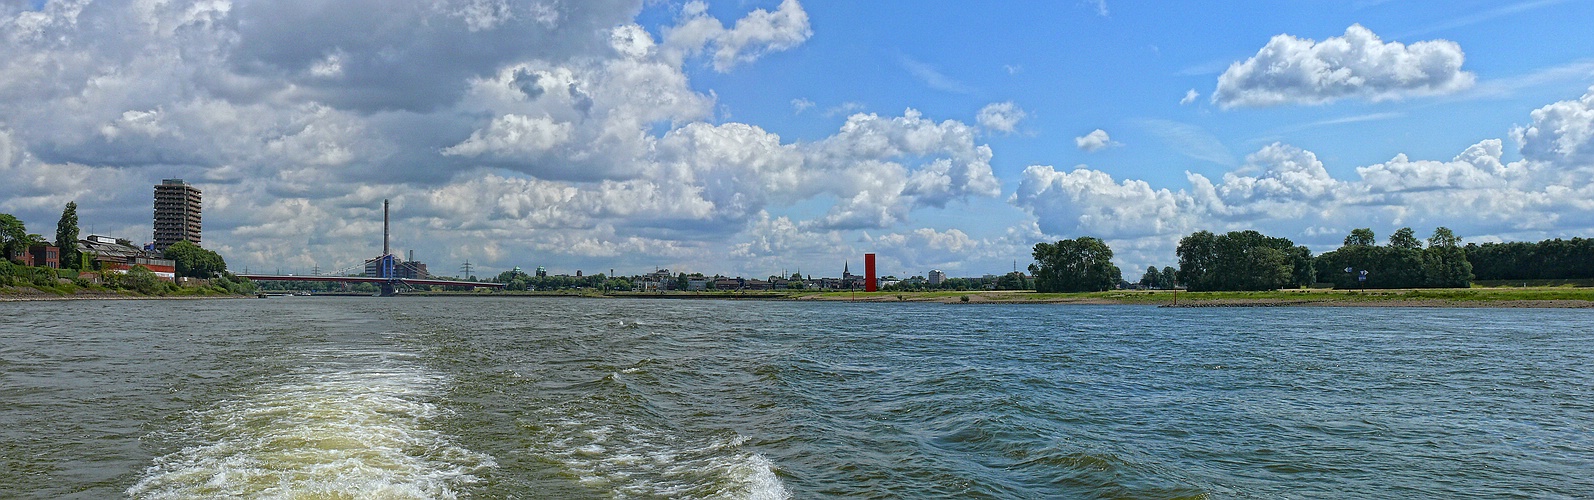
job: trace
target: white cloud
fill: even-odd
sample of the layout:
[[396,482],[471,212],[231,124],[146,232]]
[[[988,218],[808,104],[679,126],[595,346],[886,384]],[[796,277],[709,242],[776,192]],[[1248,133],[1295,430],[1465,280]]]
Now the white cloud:
[[1271,106],[1285,104],[1324,104],[1346,98],[1361,98],[1378,101],[1415,96],[1453,93],[1473,86],[1474,74],[1460,70],[1465,57],[1459,45],[1447,40],[1424,41],[1406,45],[1396,42],[1385,43],[1373,32],[1359,25],[1351,25],[1342,37],[1332,37],[1320,42],[1284,34],[1273,37],[1257,54],[1243,62],[1233,63],[1221,76],[1211,100],[1224,108]]
[[1151,259],[1125,261],[1138,266],[1166,262],[1180,238],[1196,230],[1224,231],[1254,229],[1316,247],[1318,251],[1335,248],[1344,234],[1334,228],[1373,227],[1386,232],[1406,225],[1420,229],[1446,225],[1464,236],[1492,239],[1526,239],[1565,235],[1566,230],[1585,232],[1594,228],[1594,169],[1556,169],[1557,163],[1528,160],[1505,163],[1500,140],[1492,138],[1473,145],[1449,161],[1413,160],[1402,154],[1388,161],[1355,169],[1357,178],[1345,180],[1333,178],[1313,152],[1277,142],[1249,155],[1245,165],[1224,175],[1216,184],[1201,174],[1185,173],[1190,185],[1181,190],[1156,189],[1141,180],[1114,180],[1111,175],[1081,166],[1070,172],[1060,172],[1047,165],[1027,168],[1010,202],[1033,215],[1046,238],[1090,235],[1105,238],[1117,249],[1122,244]]
[[798,98],[790,100],[794,114],[800,114],[809,109],[813,108],[817,104],[812,101],[805,98]]
[[1109,174],[1081,166],[1066,174],[1046,165],[1027,168],[1010,203],[1032,214],[1045,238],[1091,235],[1106,238],[1113,247],[1133,249],[1120,260],[1141,267],[1169,262],[1179,238],[1195,230],[1227,231],[1253,228],[1325,251],[1337,247],[1348,228],[1371,227],[1383,233],[1406,225],[1422,231],[1445,225],[1473,241],[1528,240],[1584,234],[1594,229],[1594,159],[1588,155],[1594,124],[1594,88],[1580,98],[1547,105],[1531,113],[1531,124],[1514,129],[1523,159],[1507,163],[1501,139],[1479,141],[1447,161],[1413,159],[1402,153],[1385,162],[1355,168],[1354,178],[1336,179],[1314,153],[1288,144],[1272,143],[1247,156],[1244,165],[1224,174],[1219,182],[1187,171],[1188,187],[1178,190],[1156,189],[1139,180],[1114,180]]
[[1195,101],[1201,94],[1194,89],[1188,89],[1184,97],[1179,101],[1179,105],[1187,105]]
[[1106,0],[1089,0],[1085,2],[1093,7],[1098,15],[1102,17],[1108,17],[1110,13]]
[[1101,129],[1096,129],[1084,136],[1076,137],[1074,140],[1079,149],[1089,152],[1093,152],[1112,147],[1120,146],[1121,144],[1110,139],[1108,133]]
[[1532,125],[1515,127],[1511,134],[1521,146],[1521,152],[1525,158],[1565,167],[1594,167],[1594,86],[1578,100],[1562,101],[1539,108],[1531,113]]
[[977,116],[977,122],[986,129],[1011,133],[1015,131],[1019,122],[1027,117],[1027,113],[1011,101],[992,103],[985,106],[980,110]]
[[904,221],[909,210],[916,207],[942,207],[953,201],[975,196],[994,197],[1000,193],[1000,185],[991,170],[990,161],[992,154],[988,146],[976,145],[974,128],[952,119],[938,123],[924,118],[918,111],[909,109],[900,117],[888,118],[873,114],[852,114],[838,133],[806,148],[806,164],[816,172],[811,185],[823,188],[840,200],[824,217],[814,222],[821,227],[836,228],[886,227]]
[[824,115],[827,117],[832,117],[851,114],[865,109],[865,105],[859,102],[847,101],[825,110]]
[[1200,221],[1195,199],[1190,194],[1162,189],[1154,189],[1145,181],[1129,180],[1118,183],[1109,174],[1080,166],[1070,172],[1061,172],[1050,166],[1031,166],[1025,169],[1018,188],[1011,199],[1014,204],[1029,211],[1037,217],[1040,229],[1047,234],[1069,237],[1087,235],[1118,239],[1146,236],[1164,236],[1188,233]]
[[799,46],[812,35],[807,14],[797,0],[784,0],[773,13],[759,8],[738,21],[728,30],[719,21],[707,15],[707,5],[701,1],[694,0],[683,6],[679,24],[665,31],[665,45],[676,52],[675,58],[690,56],[712,45],[713,65],[716,71],[727,72],[739,64],[751,62],[768,53],[788,50]]
[[507,158],[519,158],[536,157],[569,140],[573,126],[569,123],[555,122],[550,116],[530,117],[512,114],[507,114],[492,121],[487,128],[475,132],[465,141],[442,150],[442,154],[471,157],[489,155]]
[[1238,165],[1235,156],[1216,135],[1200,126],[1168,120],[1156,119],[1144,119],[1133,122],[1138,126],[1177,153],[1190,158],[1227,166]]
[[924,82],[928,87],[945,92],[959,94],[973,94],[975,89],[964,83],[956,80],[942,73],[932,65],[904,56],[899,56],[899,63],[914,76]]

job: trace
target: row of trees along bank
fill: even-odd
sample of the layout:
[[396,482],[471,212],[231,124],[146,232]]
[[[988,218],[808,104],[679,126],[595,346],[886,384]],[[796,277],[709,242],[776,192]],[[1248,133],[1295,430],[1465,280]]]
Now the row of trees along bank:
[[1374,233],[1369,229],[1355,229],[1345,240],[1342,248],[1321,254],[1317,259],[1317,281],[1331,282],[1338,288],[1460,288],[1469,286],[1473,276],[1467,253],[1460,245],[1460,240],[1448,228],[1438,227],[1429,239],[1426,249],[1410,228],[1401,228],[1390,237],[1387,245],[1376,246]]
[[[1395,231],[1384,246],[1376,245],[1376,235],[1368,227],[1351,231],[1340,248],[1314,257],[1308,249],[1285,238],[1271,237],[1252,230],[1217,234],[1203,230],[1182,238],[1177,249],[1179,269],[1149,267],[1140,284],[1158,289],[1182,286],[1192,291],[1259,291],[1331,283],[1337,288],[1465,288],[1475,280],[1594,279],[1594,239],[1547,240],[1536,243],[1526,242],[1466,244],[1448,228],[1439,227],[1424,241],[1409,227]],[[1033,254],[1036,263],[1028,267],[1035,276],[1035,290],[1042,292],[1104,291],[1123,284],[1118,268],[1111,263],[1113,252],[1104,241],[1090,237],[1036,244]]]
[[1523,242],[1488,243],[1483,244],[1469,243],[1464,247],[1467,260],[1471,263],[1477,280],[1569,280],[1594,278],[1594,239],[1573,238],[1569,240],[1555,239],[1535,243]]

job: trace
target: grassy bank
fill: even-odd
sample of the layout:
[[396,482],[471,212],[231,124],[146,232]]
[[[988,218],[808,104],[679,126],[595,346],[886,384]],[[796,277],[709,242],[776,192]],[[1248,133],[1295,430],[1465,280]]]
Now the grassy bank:
[[1312,289],[1253,292],[1197,292],[1158,290],[1123,290],[1083,293],[1039,293],[1031,291],[941,291],[895,292],[809,291],[804,290],[743,292],[729,291],[685,292],[603,292],[596,290],[581,290],[522,292],[428,292],[415,295],[625,298],[892,302],[921,302],[955,304],[1029,303],[1038,304],[1128,304],[1191,307],[1304,306],[1331,306],[1490,307],[1550,307],[1561,308],[1594,307],[1594,288],[1564,286],[1542,287],[1519,287],[1480,287],[1461,289],[1342,290]]
[[1316,289],[1239,292],[1136,291],[1128,290],[1084,293],[1041,293],[1025,291],[943,292],[884,292],[866,293],[834,292],[805,297],[810,299],[825,300],[965,302],[970,303],[1070,303],[1175,305],[1187,307],[1214,306],[1395,306],[1460,307],[1594,307],[1594,288],[1557,287],[1524,287],[1502,288],[1359,290],[1336,290]]
[[0,287],[0,301],[55,300],[86,299],[136,299],[159,298],[194,298],[253,297],[253,295],[242,295],[222,291],[212,287],[186,287],[163,293],[142,293],[134,290],[112,289],[96,286],[85,287],[66,283],[53,286],[14,286]]

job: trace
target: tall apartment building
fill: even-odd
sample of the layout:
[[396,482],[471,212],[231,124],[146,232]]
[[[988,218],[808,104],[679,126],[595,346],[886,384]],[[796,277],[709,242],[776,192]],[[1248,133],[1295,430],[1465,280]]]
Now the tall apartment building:
[[201,193],[199,189],[187,184],[181,179],[164,179],[162,183],[154,186],[154,248],[158,251],[162,251],[178,241],[188,241],[196,245],[201,243]]

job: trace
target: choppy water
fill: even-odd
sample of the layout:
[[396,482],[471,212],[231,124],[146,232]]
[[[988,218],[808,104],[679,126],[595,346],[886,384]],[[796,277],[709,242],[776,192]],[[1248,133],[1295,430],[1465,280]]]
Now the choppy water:
[[0,304],[0,498],[805,498],[835,496],[871,498],[1590,498],[1594,491],[1594,318],[1580,310],[1282,309],[1164,309],[1124,306],[954,305],[478,298],[289,298],[215,301],[100,301]]

